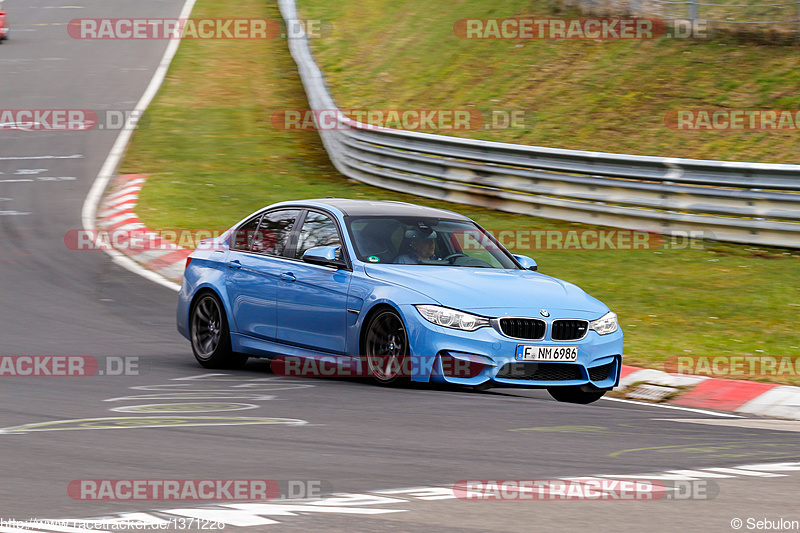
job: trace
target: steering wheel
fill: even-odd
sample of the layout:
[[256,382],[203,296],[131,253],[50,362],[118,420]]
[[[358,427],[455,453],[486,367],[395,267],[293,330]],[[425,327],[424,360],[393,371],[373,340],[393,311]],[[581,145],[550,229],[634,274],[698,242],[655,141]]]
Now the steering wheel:
[[[467,257],[467,255],[463,253],[453,253],[443,258],[444,261],[447,261],[451,263],[449,264],[455,264],[454,258],[455,259],[459,257]],[[453,261],[450,260],[452,259]]]

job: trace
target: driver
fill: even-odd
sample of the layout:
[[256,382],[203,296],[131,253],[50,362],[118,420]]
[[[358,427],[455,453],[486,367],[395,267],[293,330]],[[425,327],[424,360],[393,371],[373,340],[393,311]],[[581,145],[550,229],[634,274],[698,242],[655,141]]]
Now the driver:
[[413,251],[400,256],[394,262],[398,264],[419,264],[421,260],[434,260],[438,259],[434,253],[436,241],[436,233],[432,232],[426,236],[417,236],[409,240],[409,245]]

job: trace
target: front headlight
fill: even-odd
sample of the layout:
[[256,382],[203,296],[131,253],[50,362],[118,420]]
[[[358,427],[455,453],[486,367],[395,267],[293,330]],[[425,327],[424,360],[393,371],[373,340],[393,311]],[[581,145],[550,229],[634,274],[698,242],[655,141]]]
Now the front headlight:
[[431,305],[417,305],[416,308],[425,319],[434,324],[445,327],[467,331],[473,331],[481,327],[490,326],[490,320],[486,318],[455,310],[439,306]]
[[601,335],[609,334],[618,330],[618,323],[617,314],[610,312],[600,318],[589,323],[589,328]]

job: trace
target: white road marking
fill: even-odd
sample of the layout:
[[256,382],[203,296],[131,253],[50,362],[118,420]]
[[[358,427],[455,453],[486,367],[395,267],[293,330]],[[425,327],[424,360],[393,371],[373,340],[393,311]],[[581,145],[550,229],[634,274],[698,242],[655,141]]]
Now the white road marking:
[[677,406],[666,404],[658,404],[646,402],[642,402],[610,397],[602,397],[601,400],[613,401],[638,405],[652,407],[693,412],[701,414],[726,418],[744,418],[741,416],[727,413],[711,411],[699,409]]
[[[43,124],[32,120],[32,122],[28,123],[23,127],[17,127],[17,122],[4,122],[0,123],[0,128],[9,128],[8,132],[9,131],[27,131],[31,130],[34,126],[37,127]],[[45,124],[45,129],[49,128],[49,124]],[[30,126],[27,125],[30,124]]]
[[248,512],[236,510],[216,509],[179,508],[165,511],[170,514],[206,521],[212,523],[220,523],[240,527],[259,526],[277,524],[280,522]]
[[[194,380],[208,376],[216,377],[215,381],[223,381],[227,384],[203,384],[203,382],[136,386],[128,388],[135,390],[157,391],[162,390],[167,392],[112,398],[103,401],[140,401],[144,399],[159,400],[182,400],[186,401],[201,400],[214,400],[247,399],[254,401],[269,401],[274,400],[276,396],[263,393],[272,391],[314,387],[316,385],[279,378],[249,378],[238,376],[231,376],[238,379],[220,380],[219,376],[225,376],[229,374],[210,373],[183,378],[173,378],[171,381]],[[111,411],[117,411],[125,408],[115,408]],[[207,388],[193,388],[198,386]]]
[[761,472],[750,470],[746,470],[734,468],[707,468],[706,470],[717,472],[732,474],[736,476],[768,477],[786,477],[786,474],[777,474],[773,473]]
[[37,182],[35,181],[44,182],[69,181],[74,181],[78,178],[74,177],[52,177],[41,176],[34,178],[13,178],[0,180],[0,183],[7,183],[30,182]]
[[[215,426],[272,425],[285,425],[298,426],[307,424],[306,420],[274,417],[173,416],[143,416],[141,417],[114,417],[60,420],[9,427],[0,429],[0,434],[14,434],[34,432],[93,430],[137,429],[194,427]],[[142,423],[139,425],[114,425],[115,421],[127,424]],[[109,423],[105,426],[91,425],[79,425],[82,424],[98,424]],[[77,423],[69,428],[68,423]],[[180,423],[170,423],[177,419]]]
[[708,425],[744,428],[751,429],[768,430],[792,432],[800,432],[800,421],[794,420],[756,419],[723,420],[713,419],[657,419],[666,421]]
[[800,472],[800,462],[786,462],[784,463],[776,463],[754,464],[738,466],[738,468],[742,469],[775,472],[789,471],[792,472]]
[[83,154],[76,154],[67,156],[63,155],[54,155],[32,156],[14,156],[0,157],[0,161],[21,160],[40,160],[63,159],[79,159],[83,158]]
[[[233,381],[244,382],[257,382],[272,381],[284,382],[288,381],[281,377],[275,377],[253,378],[254,377],[222,373],[208,373],[192,376],[176,378],[171,378],[171,381],[218,381],[229,382]],[[289,381],[291,383],[295,382]]]
[[[176,378],[172,378],[172,380],[180,381],[185,380],[197,380],[210,378],[215,377],[228,376],[232,376],[234,375],[223,373],[208,373],[194,376]],[[237,377],[239,376],[234,376]]]
[[237,384],[206,384],[186,383],[136,386],[128,388],[135,390],[179,392],[237,392],[268,391],[283,390],[314,387],[314,385],[302,382],[277,380],[273,382],[248,382]]
[[[227,526],[252,527],[279,524],[275,517],[291,517],[323,513],[331,513],[357,515],[376,515],[410,511],[409,506],[420,502],[456,498],[453,486],[429,486],[370,491],[365,493],[353,493],[335,494],[322,499],[278,500],[271,502],[251,502],[207,505],[183,508],[151,510],[147,512],[123,513],[107,516],[105,520],[126,520],[148,522],[152,520],[163,520],[172,516],[188,517],[222,523]],[[776,477],[769,472],[800,472],[800,463],[767,463],[725,468],[709,468],[637,474],[566,477],[559,478],[566,480],[607,478],[616,479],[638,479],[672,481],[688,481],[721,478],[729,479],[761,477]],[[403,506],[399,508],[374,507],[383,505]],[[779,478],[788,474],[778,473]],[[394,496],[389,499],[385,495]]]
[[421,488],[403,489],[396,489],[380,491],[376,491],[380,494],[401,495],[406,494],[414,497],[418,499],[427,501],[449,499],[455,499],[456,496],[452,488],[446,487],[419,487]]
[[[214,409],[213,408],[199,409],[190,409],[188,410],[182,407],[188,406],[207,405],[211,402],[199,402],[197,403],[189,403],[149,404],[119,407],[110,409],[109,411],[127,413],[146,413],[150,412],[165,413],[196,413],[219,412],[224,412],[246,410],[259,408],[259,405],[251,404],[231,403],[227,405],[230,407]],[[159,409],[150,411],[147,408],[159,407]]]
[[34,175],[39,174],[43,172],[46,172],[50,169],[19,169],[14,172],[14,175]]
[[[297,513],[311,513],[369,515],[387,514],[408,511],[404,509],[382,509],[358,507],[350,507],[343,505],[327,505],[327,500],[300,504],[272,503],[247,503],[222,505],[223,509],[210,509],[194,508],[170,509],[163,512],[205,520],[219,522],[229,525],[244,527],[280,523],[263,516],[297,516]],[[404,500],[394,499],[383,503],[408,503]]]
[[108,402],[117,401],[167,400],[181,400],[185,401],[196,400],[222,400],[239,399],[255,401],[267,401],[275,399],[275,395],[267,395],[255,393],[247,393],[246,391],[238,392],[187,392],[156,394],[140,395],[112,398],[104,400]]

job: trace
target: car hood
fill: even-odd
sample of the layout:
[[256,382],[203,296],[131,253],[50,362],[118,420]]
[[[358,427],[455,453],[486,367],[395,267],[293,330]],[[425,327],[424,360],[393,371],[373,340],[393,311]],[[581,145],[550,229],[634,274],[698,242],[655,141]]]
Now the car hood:
[[403,286],[426,295],[441,305],[488,316],[538,316],[541,309],[546,309],[554,319],[563,317],[595,319],[608,312],[608,307],[573,284],[533,271],[414,265],[365,265],[365,272],[370,277]]

